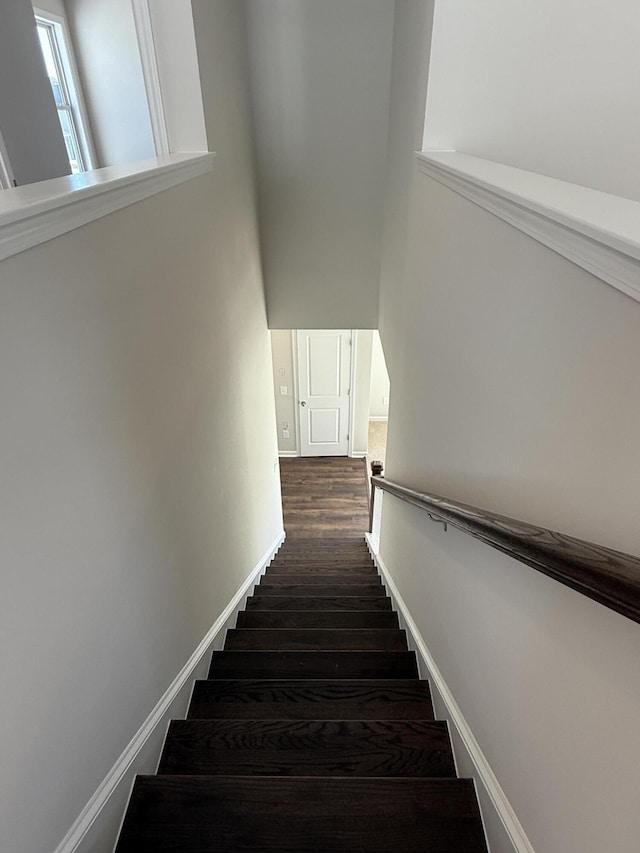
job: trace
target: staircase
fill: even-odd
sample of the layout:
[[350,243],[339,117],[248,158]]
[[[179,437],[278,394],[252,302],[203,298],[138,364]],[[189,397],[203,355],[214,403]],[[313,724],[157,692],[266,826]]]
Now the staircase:
[[416,662],[363,542],[349,538],[287,541],[238,617],[236,628],[228,632],[224,651],[213,652],[208,680],[196,682],[187,720],[171,722],[157,776],[138,776],[115,853],[211,853],[215,851],[272,851],[276,853],[347,851],[374,853],[487,853],[473,781],[457,778],[446,723],[434,721],[428,683],[419,680]]

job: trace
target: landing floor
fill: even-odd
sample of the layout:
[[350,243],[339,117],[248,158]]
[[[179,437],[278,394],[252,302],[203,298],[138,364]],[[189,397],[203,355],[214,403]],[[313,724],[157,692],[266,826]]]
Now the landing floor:
[[307,539],[352,537],[362,540],[369,525],[366,460],[343,457],[310,457],[280,460],[284,522],[287,539],[303,538]]

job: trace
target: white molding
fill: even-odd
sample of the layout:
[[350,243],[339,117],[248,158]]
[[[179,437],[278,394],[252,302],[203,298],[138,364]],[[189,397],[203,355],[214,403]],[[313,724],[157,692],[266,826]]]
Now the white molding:
[[298,458],[299,455],[297,451],[279,451],[278,454],[279,458]]
[[355,405],[356,387],[357,383],[356,374],[357,353],[359,341],[357,330],[351,329],[350,349],[349,406],[348,435],[348,456],[352,458],[358,454],[353,449],[355,434]]
[[351,451],[349,455],[351,459],[352,458],[364,458],[368,455],[366,451]]
[[170,145],[156,50],[149,0],[132,0],[132,7],[144,81],[155,148],[157,156],[162,156],[170,153]]
[[210,153],[171,155],[119,166],[110,167],[6,190],[0,192],[0,260],[38,245],[139,201],[211,171],[215,154]]
[[298,373],[298,330],[291,330],[291,354],[293,370],[292,383],[293,381],[294,419],[295,435],[296,455],[301,457],[301,433],[300,410],[299,378]]
[[14,182],[15,178],[4,139],[0,130],[0,189],[8,189],[14,186]]
[[374,422],[388,422],[388,415],[386,416],[369,416],[368,420]]
[[417,626],[388,569],[378,552],[376,544],[369,533],[365,533],[365,539],[373,560],[394,603],[394,607],[399,611],[413,642],[413,646],[420,658],[431,683],[438,691],[445,705],[450,721],[454,725],[468,755],[477,773],[476,781],[484,788],[505,830],[516,853],[535,853],[534,849],[518,819],[516,814],[465,718]]
[[640,301],[640,202],[453,151],[416,152],[419,171],[493,214],[636,300]]
[[182,669],[123,752],[54,852],[57,853],[76,853],[117,788],[123,784],[130,785],[135,773],[135,761],[156,729],[162,722],[175,698],[186,685],[200,662],[241,604],[257,577],[262,574],[285,540],[285,534],[283,530],[272,543],[205,636]]

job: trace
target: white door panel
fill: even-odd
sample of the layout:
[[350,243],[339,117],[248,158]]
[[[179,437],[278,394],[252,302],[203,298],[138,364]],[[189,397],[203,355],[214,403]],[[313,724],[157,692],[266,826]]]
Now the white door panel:
[[327,455],[348,455],[349,436],[351,357],[351,332],[343,330],[299,330],[297,334],[298,366],[298,391],[300,410],[300,443],[302,456]]
[[329,337],[314,335],[307,335],[307,357],[306,361],[308,388],[309,397],[332,396],[340,396],[340,388],[341,338],[333,335]]
[[310,443],[316,445],[325,443],[337,444],[340,440],[340,413],[339,409],[328,409],[324,410],[315,408],[309,411],[309,433]]

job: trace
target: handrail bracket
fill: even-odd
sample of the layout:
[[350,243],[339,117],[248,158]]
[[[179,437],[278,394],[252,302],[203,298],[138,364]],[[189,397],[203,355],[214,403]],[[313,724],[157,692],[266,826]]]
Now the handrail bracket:
[[448,528],[448,522],[445,520],[437,517],[427,512],[427,514],[430,520],[436,523],[442,524],[444,532],[447,532]]

